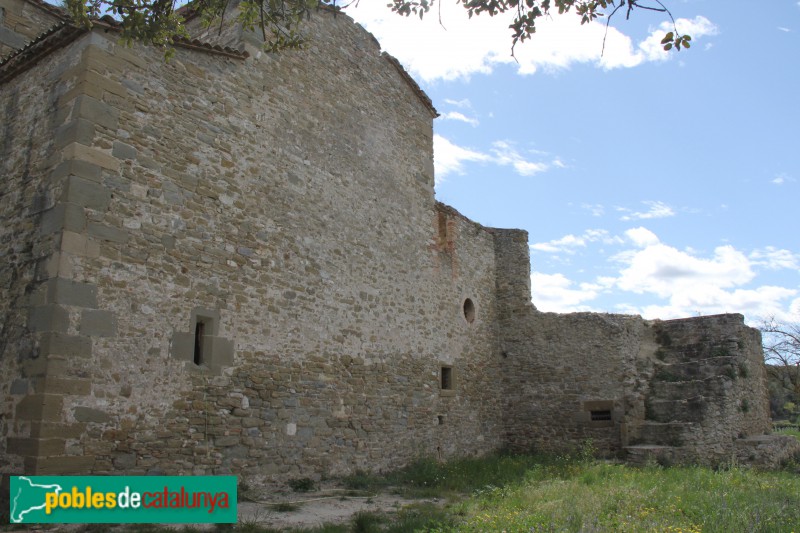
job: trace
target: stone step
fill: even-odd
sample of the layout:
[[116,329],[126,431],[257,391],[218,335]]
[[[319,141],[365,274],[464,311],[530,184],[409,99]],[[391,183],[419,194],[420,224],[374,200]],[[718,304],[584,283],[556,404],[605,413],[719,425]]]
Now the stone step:
[[638,439],[636,439],[636,445],[652,445],[676,447],[683,446],[688,439],[688,435],[693,432],[697,424],[690,422],[663,422],[645,421],[638,429]]
[[741,349],[736,341],[732,340],[719,343],[712,343],[704,342],[689,344],[662,346],[659,348],[656,355],[661,360],[668,363],[699,361],[721,357],[737,356],[741,354]]
[[726,376],[731,379],[735,379],[749,375],[749,370],[739,358],[732,356],[726,356],[724,357],[715,357],[692,361],[674,362],[670,363],[666,362],[661,363],[656,370],[656,376],[660,373],[668,376],[679,377],[683,380],[695,380],[704,379],[717,376]]
[[705,418],[708,407],[708,403],[705,396],[698,395],[693,397],[684,399],[665,399],[648,398],[645,402],[646,411],[645,416],[646,420],[663,423],[672,422],[702,422]]
[[671,446],[651,445],[633,445],[624,447],[625,457],[626,462],[636,465],[645,465],[649,463],[656,463],[665,465],[674,463],[677,453],[677,448]]
[[677,376],[666,374],[662,374],[651,381],[648,398],[654,400],[686,400],[699,396],[703,396],[709,398],[725,396],[729,393],[733,380],[726,376],[717,376],[699,380],[684,380]]

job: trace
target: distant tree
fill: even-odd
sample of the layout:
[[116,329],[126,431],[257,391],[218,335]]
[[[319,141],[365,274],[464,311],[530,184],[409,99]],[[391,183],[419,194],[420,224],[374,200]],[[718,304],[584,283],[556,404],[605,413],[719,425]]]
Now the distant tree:
[[[779,384],[787,394],[780,403],[784,411],[794,413],[796,404],[800,403],[800,322],[786,323],[770,318],[762,323],[759,329],[761,330],[765,360],[771,379]],[[792,403],[791,408],[787,408],[786,403]]]
[[[182,0],[64,0],[70,14],[77,23],[88,26],[99,17],[109,14],[121,24],[123,41],[141,41],[160,46],[169,46],[174,39],[188,36],[184,26],[185,18],[189,13],[200,16],[207,25],[219,23],[234,0],[195,0],[179,10]],[[671,13],[660,0],[454,0],[467,10],[470,17],[483,14],[494,16],[509,12],[515,15],[511,25],[512,55],[515,45],[528,39],[536,32],[536,22],[556,11],[561,14],[571,12],[579,16],[583,24],[603,17],[609,23],[614,15],[621,11],[628,18],[637,10],[657,11],[667,14],[673,22],[674,31],[667,32],[662,41],[665,50],[690,48],[691,36],[678,33]],[[304,40],[300,30],[303,21],[310,17],[314,10],[324,6],[333,7],[357,6],[360,0],[239,0],[239,19],[247,29],[259,28],[263,34],[266,49],[273,51],[301,46]],[[370,1],[389,1],[388,7],[399,15],[424,17],[436,4],[436,0],[365,0]]]

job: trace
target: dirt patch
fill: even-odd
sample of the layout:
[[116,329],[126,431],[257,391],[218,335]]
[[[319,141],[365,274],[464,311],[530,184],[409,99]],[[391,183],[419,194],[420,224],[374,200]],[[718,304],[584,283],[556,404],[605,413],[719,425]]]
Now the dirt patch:
[[[397,512],[404,507],[417,503],[430,502],[434,500],[411,500],[396,495],[382,494],[371,496],[353,496],[331,493],[309,493],[304,497],[295,495],[294,499],[283,499],[268,503],[243,501],[239,502],[239,522],[245,524],[256,524],[278,529],[307,528],[328,524],[339,524],[349,522],[355,514],[364,511],[368,512],[387,513]],[[280,508],[293,508],[282,512]]]

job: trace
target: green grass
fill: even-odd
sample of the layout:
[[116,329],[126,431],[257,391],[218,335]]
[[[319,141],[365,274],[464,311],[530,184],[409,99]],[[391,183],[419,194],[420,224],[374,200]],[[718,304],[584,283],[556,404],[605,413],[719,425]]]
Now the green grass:
[[717,470],[697,467],[637,468],[621,465],[595,463],[581,465],[576,468],[562,468],[557,472],[546,466],[528,470],[525,481],[501,487],[494,486],[478,492],[470,498],[452,507],[450,511],[463,517],[454,527],[434,529],[441,532],[516,531],[617,531],[621,532],[670,531],[674,532],[787,531],[800,529],[800,476],[787,472],[762,473],[736,468]]
[[781,428],[777,428],[773,433],[784,435],[789,435],[794,437],[800,439],[800,429],[799,431],[795,425],[791,427]]
[[[352,488],[374,491],[397,491],[406,496],[438,497],[439,503],[421,502],[394,513],[358,513],[345,525],[325,525],[292,533],[408,533],[413,532],[444,533],[469,532],[637,532],[704,533],[742,531],[777,532],[800,531],[800,475],[794,472],[796,465],[789,465],[785,471],[765,472],[737,467],[711,469],[703,467],[634,467],[588,459],[589,447],[578,457],[558,457],[523,455],[498,455],[480,459],[465,459],[443,464],[430,460],[419,461],[405,469],[379,477],[362,474],[345,479]],[[271,533],[275,531],[252,524],[238,524],[230,530],[257,533]]]

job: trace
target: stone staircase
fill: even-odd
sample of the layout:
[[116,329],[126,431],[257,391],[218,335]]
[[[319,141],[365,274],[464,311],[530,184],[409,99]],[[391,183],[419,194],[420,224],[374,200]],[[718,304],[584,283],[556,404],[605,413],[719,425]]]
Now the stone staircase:
[[630,445],[625,448],[628,462],[642,464],[654,460],[661,463],[692,459],[686,455],[691,448],[693,454],[699,444],[704,441],[703,435],[709,420],[720,417],[722,410],[730,407],[733,382],[746,372],[739,367],[735,343],[731,346],[701,342],[687,345],[662,344],[656,354],[657,358],[649,390],[645,397],[645,420],[631,431]]

